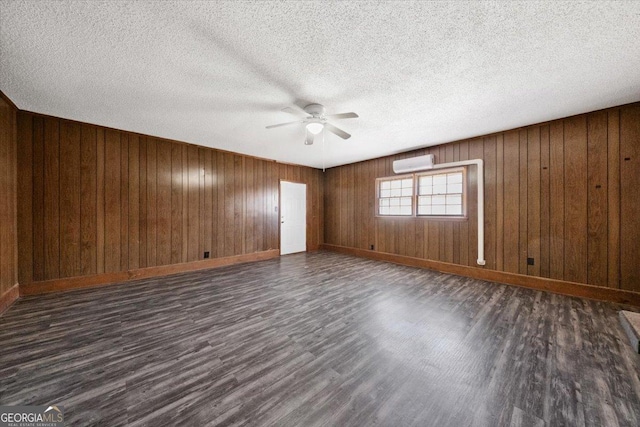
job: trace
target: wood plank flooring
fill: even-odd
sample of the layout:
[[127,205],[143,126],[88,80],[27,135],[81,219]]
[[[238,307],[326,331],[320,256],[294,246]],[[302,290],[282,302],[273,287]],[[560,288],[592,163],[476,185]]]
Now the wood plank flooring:
[[640,426],[640,358],[628,344],[617,318],[618,306],[470,279],[327,252],[315,252],[271,260],[87,290],[22,298],[0,318],[0,405],[63,404],[69,425],[196,426],[214,425],[343,426]]

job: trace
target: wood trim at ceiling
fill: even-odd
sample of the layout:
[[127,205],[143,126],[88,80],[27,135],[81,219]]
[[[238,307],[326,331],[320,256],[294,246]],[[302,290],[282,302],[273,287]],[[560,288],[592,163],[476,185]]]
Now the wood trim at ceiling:
[[19,298],[20,294],[19,290],[19,286],[20,285],[16,284],[3,294],[0,297],[0,315],[5,311]]
[[237,264],[266,260],[279,257],[279,249],[271,249],[266,251],[220,258],[202,260],[185,263],[152,267],[112,273],[108,273],[35,282],[20,286],[20,295],[34,295],[107,285],[160,276],[166,276],[179,273],[216,268]]
[[362,249],[326,244],[320,244],[321,249],[366,258],[394,263],[407,266],[430,269],[445,273],[522,287],[565,295],[612,302],[640,307],[640,293],[577,283],[566,281],[478,268],[449,263]]

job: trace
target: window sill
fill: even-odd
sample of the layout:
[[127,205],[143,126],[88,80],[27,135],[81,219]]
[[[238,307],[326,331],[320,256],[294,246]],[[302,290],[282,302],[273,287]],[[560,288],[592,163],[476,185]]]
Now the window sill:
[[468,216],[461,217],[463,216],[458,217],[448,216],[426,216],[422,215],[418,216],[414,215],[375,215],[375,218],[384,219],[414,219],[435,221],[456,222],[464,222],[469,220]]

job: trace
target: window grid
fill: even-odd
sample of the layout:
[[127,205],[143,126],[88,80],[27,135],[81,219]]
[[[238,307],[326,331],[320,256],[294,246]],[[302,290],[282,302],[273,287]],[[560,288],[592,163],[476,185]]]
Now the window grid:
[[451,170],[417,175],[418,185],[417,197],[418,201],[417,216],[446,216],[459,217],[464,216],[464,170]]
[[377,199],[376,216],[400,216],[458,218],[464,218],[466,214],[466,181],[464,168],[454,168],[394,177],[378,178],[376,182]]
[[414,176],[404,176],[378,180],[378,215],[383,216],[413,216],[414,186]]

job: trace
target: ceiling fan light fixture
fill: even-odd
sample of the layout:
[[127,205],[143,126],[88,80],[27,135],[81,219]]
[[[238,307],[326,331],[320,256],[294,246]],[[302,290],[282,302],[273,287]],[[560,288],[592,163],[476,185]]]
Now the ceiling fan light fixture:
[[323,130],[324,126],[322,123],[316,122],[311,122],[306,125],[306,129],[311,133],[314,135],[318,134]]

